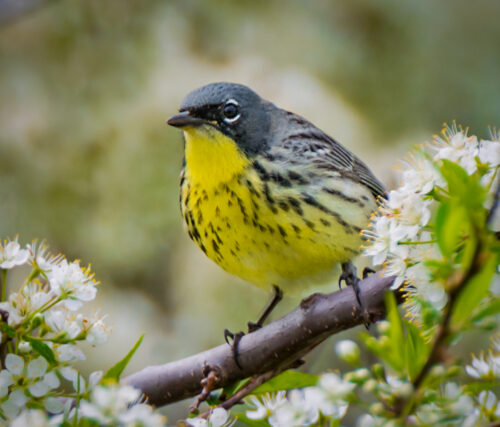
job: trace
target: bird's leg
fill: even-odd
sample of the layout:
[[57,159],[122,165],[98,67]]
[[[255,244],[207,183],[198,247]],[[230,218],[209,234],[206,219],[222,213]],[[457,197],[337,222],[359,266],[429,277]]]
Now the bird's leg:
[[[257,321],[258,322],[248,322],[248,333],[251,333],[261,328],[271,313],[278,303],[282,300],[283,296],[281,289],[277,286],[273,284],[274,295],[270,302],[268,303],[263,312]],[[239,353],[238,349],[241,338],[246,334],[243,332],[239,332],[235,334],[225,328],[224,333],[224,337],[227,344],[231,345],[232,349],[233,358],[237,366],[241,369],[243,369],[238,359]],[[232,339],[232,343],[230,343],[229,339]]]
[[[362,311],[365,318],[365,326],[368,330],[369,326],[369,316],[361,301],[360,296],[360,288],[359,286],[360,280],[357,276],[357,271],[353,263],[349,261],[341,264],[342,273],[339,279],[339,288],[341,288],[342,281],[345,281],[346,285],[352,287],[354,291],[356,299],[360,308]],[[364,269],[363,274],[364,279],[371,272],[374,270],[368,269]]]
[[273,284],[273,289],[274,293],[272,298],[257,321],[258,322],[248,322],[248,333],[254,332],[256,330],[261,328],[271,313],[277,305],[283,298],[283,293],[279,287]]

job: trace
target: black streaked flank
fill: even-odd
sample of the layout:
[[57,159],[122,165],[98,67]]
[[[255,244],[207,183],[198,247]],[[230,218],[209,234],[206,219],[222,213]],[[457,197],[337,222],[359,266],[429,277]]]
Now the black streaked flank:
[[305,193],[302,193],[302,197],[304,202],[334,217],[338,223],[344,227],[346,232],[350,234],[354,231],[360,232],[362,230],[357,227],[353,225],[346,222],[338,213],[331,210],[326,207],[320,203],[313,197]]
[[253,164],[253,166],[263,181],[267,181],[270,179],[267,171],[266,170],[258,161],[254,161]]
[[314,231],[315,229],[314,223],[313,223],[305,218],[303,218],[304,223],[312,230]]
[[239,207],[244,219],[244,222],[247,223],[248,219],[248,215],[242,199],[239,197],[237,197],[237,202],[239,206]]
[[278,212],[275,206],[274,207],[275,202],[274,198],[273,198],[270,193],[269,186],[265,182],[263,188],[265,197],[267,202],[267,204],[270,210],[275,214]]
[[365,207],[364,203],[357,199],[346,195],[345,194],[338,190],[327,188],[323,188],[322,190],[327,193],[338,197],[347,202],[359,205],[361,207]]
[[289,197],[288,199],[288,203],[291,205],[294,210],[298,215],[303,216],[303,211],[298,200],[292,197]]
[[309,183],[302,175],[298,173],[293,171],[289,171],[287,174],[289,179],[290,179],[300,185],[306,185]]
[[278,202],[279,207],[284,211],[285,211],[285,212],[289,210],[289,207],[287,203],[283,200],[282,200]]
[[217,243],[213,238],[212,241],[212,246],[215,252],[222,258],[222,256],[220,252],[219,247]]
[[275,171],[274,171],[269,175],[270,179],[278,185],[284,187],[291,187],[292,185],[291,181],[284,177],[279,173]]

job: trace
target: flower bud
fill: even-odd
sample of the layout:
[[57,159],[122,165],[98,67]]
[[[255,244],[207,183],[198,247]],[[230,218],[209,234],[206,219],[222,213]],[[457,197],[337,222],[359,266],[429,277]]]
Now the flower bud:
[[32,347],[30,343],[26,341],[21,341],[18,347],[20,352],[23,353],[28,353],[28,352],[32,351]]
[[384,405],[382,403],[378,402],[373,404],[372,404],[369,409],[369,412],[375,415],[382,415],[385,411]]
[[337,342],[335,346],[335,351],[338,357],[347,362],[353,365],[358,365],[360,360],[360,350],[358,346],[354,341],[350,340],[342,340]]
[[377,385],[377,381],[373,379],[368,379],[363,385],[363,391],[367,393],[373,393],[376,389]]
[[388,321],[384,320],[377,322],[376,327],[377,327],[377,331],[381,334],[385,334],[389,331],[390,327],[390,323]]
[[354,378],[358,381],[359,381],[363,382],[369,379],[371,375],[369,370],[365,368],[361,368],[354,371],[353,370]]
[[388,336],[384,335],[382,335],[378,340],[379,345],[386,348],[390,347],[390,340]]
[[414,391],[412,384],[408,383],[404,383],[396,392],[397,395],[404,398],[408,398],[413,395]]
[[372,365],[372,372],[375,378],[382,379],[386,380],[385,379],[385,371],[384,367],[380,364],[379,363]]
[[445,374],[445,370],[443,366],[439,365],[435,365],[437,366],[432,367],[430,371],[430,376],[433,377],[441,377]]

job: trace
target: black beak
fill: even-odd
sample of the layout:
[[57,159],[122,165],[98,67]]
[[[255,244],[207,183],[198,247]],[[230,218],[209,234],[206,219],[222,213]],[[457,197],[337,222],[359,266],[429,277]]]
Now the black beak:
[[168,125],[180,128],[189,127],[194,127],[202,125],[207,123],[207,121],[203,119],[195,117],[190,115],[189,111],[183,111],[171,117],[167,121]]

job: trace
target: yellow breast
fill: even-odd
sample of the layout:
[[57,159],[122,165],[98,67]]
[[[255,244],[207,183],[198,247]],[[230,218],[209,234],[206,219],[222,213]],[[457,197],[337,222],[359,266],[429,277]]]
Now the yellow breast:
[[[299,185],[282,185],[262,179],[252,163],[231,139],[214,129],[194,128],[185,130],[185,169],[181,184],[181,207],[189,235],[209,257],[227,271],[265,289],[276,284],[286,292],[299,291],[308,284],[329,281],[337,263],[349,260],[358,252],[361,242],[359,230],[365,226],[374,207],[373,197],[370,203],[355,205],[337,197],[335,191],[327,192],[315,183],[306,188],[311,194],[305,194],[305,189]],[[342,187],[342,191],[368,198],[369,191],[353,184],[350,188]],[[341,181],[329,180],[328,186],[344,185]]]
[[217,187],[222,183],[231,181],[234,176],[242,173],[244,169],[248,167],[250,163],[248,159],[238,147],[233,140],[211,127],[196,127],[187,129],[184,133],[185,137],[185,145],[186,179],[193,185],[201,185],[204,189],[208,191]]

